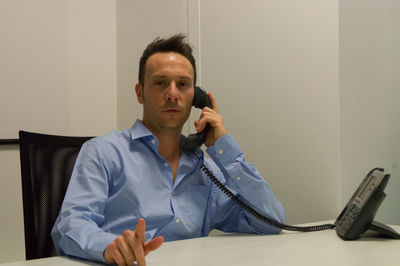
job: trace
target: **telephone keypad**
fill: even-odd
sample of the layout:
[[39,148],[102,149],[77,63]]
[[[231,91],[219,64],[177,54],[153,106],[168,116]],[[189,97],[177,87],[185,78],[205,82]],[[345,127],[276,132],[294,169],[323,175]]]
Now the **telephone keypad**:
[[353,205],[348,214],[351,218],[356,218],[360,211],[360,209],[355,205]]

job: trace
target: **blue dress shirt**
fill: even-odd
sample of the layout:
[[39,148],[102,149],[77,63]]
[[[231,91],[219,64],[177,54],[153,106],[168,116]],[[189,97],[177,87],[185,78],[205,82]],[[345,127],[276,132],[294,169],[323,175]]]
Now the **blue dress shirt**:
[[59,216],[52,230],[52,236],[56,249],[60,255],[68,255],[105,262],[103,255],[105,248],[126,229],[135,230],[138,219],[142,217],[146,222],[146,242],[157,236],[162,236],[167,241],[206,236],[211,230],[216,229],[228,232],[259,233],[278,233],[280,230],[259,221],[244,211],[213,184],[199,167],[203,161],[219,180],[226,185],[236,195],[264,215],[280,222],[285,222],[285,214],[281,204],[265,181],[259,174],[256,168],[245,160],[242,152],[230,134],[217,140],[214,146],[208,147],[207,152],[212,159],[205,158],[201,149],[191,152],[182,152],[174,183],[170,164],[158,152],[158,139],[138,120],[131,128],[120,131],[114,131],[106,135],[89,140],[82,147],[77,159]]

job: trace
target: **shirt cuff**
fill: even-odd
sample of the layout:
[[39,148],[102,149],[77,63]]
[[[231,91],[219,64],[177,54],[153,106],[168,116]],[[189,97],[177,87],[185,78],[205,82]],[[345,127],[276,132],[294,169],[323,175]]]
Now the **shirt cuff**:
[[97,233],[95,237],[91,240],[91,248],[89,248],[88,252],[88,256],[93,258],[94,260],[106,263],[109,263],[105,260],[104,256],[104,252],[107,247],[118,235],[113,234],[105,232],[100,232],[102,233]]
[[242,151],[236,142],[230,134],[227,134],[217,140],[214,145],[208,147],[206,151],[213,160],[222,164],[220,165],[226,166],[227,164],[235,162],[237,158],[243,155]]

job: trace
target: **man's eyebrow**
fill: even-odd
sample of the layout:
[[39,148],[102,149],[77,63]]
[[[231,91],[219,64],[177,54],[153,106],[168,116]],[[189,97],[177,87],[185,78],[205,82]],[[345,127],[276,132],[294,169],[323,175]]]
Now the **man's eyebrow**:
[[153,75],[149,78],[165,78],[168,76],[163,75],[159,75],[155,74],[157,75]]
[[187,80],[192,80],[192,78],[188,76],[179,76],[180,79]]
[[[164,79],[169,78],[171,77],[164,75],[160,75],[156,74],[152,76],[149,78],[154,79]],[[189,76],[178,76],[179,79],[191,80],[193,79]]]

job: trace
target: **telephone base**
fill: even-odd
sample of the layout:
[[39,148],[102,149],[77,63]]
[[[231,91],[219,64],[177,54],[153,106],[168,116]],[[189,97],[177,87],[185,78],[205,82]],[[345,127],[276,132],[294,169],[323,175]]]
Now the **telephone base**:
[[368,229],[379,233],[385,236],[386,237],[396,239],[400,239],[400,234],[398,233],[393,229],[389,226],[384,224],[377,221],[373,221],[369,227]]

